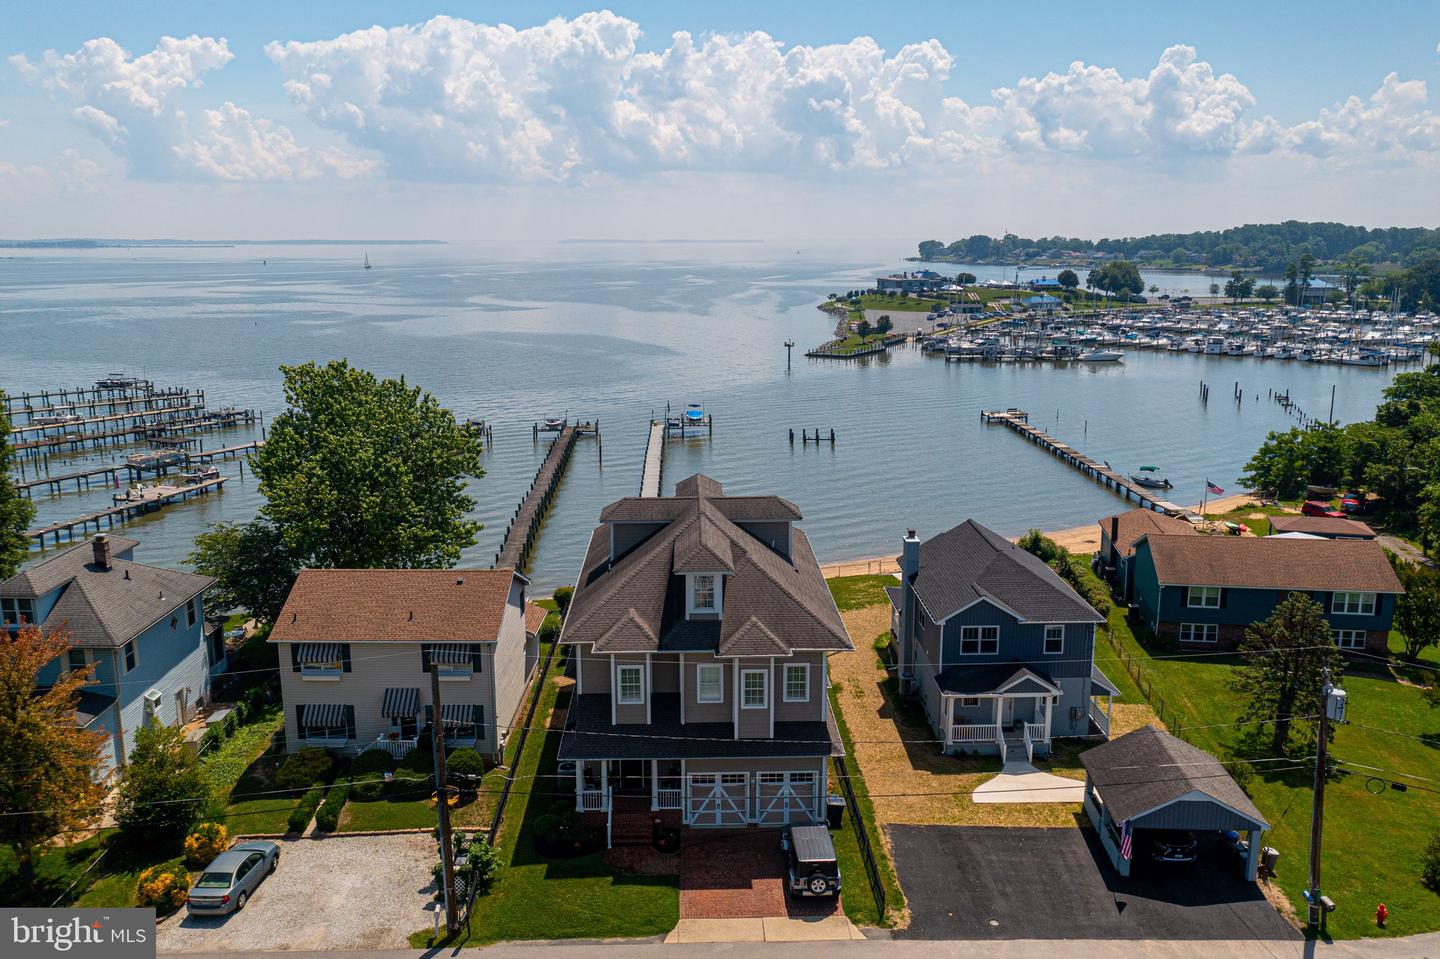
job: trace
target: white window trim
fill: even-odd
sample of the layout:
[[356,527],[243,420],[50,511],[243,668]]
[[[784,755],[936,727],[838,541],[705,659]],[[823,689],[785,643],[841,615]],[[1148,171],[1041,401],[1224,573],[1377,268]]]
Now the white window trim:
[[[686,581],[686,603],[687,615],[699,614],[704,615],[720,615],[723,610],[723,592],[724,588],[723,575],[718,573],[697,573],[687,574]],[[713,576],[714,586],[713,605],[705,607],[697,607],[694,602],[695,596],[695,581],[697,576]]]
[[[1219,639],[1218,624],[1196,623],[1182,623],[1180,626],[1179,641],[1188,643],[1211,644],[1217,644]],[[1213,638],[1196,638],[1197,629],[1203,636],[1213,636]],[[1190,634],[1188,639],[1185,634],[1188,627]]]
[[[131,672],[137,669],[140,664],[140,658],[138,645],[134,639],[133,639],[121,645],[119,659],[119,663],[123,671],[122,675],[127,675]],[[133,665],[127,664],[127,648],[133,653]]]
[[[1042,652],[1046,655],[1061,655],[1064,651],[1064,646],[1065,630],[1063,624],[1051,624],[1045,626],[1044,643],[1042,646]],[[1058,649],[1051,650],[1049,647],[1052,638],[1058,638],[1060,644]],[[1052,637],[1052,631],[1058,631],[1058,637]]]
[[[787,702],[808,702],[810,698],[810,663],[785,663],[782,668],[782,701]],[[790,670],[803,670],[804,676],[804,695],[799,697],[791,697],[789,677]]]
[[[973,656],[996,655],[999,651],[999,626],[962,626],[959,647],[959,656]],[[966,634],[968,630],[978,631],[974,639],[977,645],[976,651],[972,652],[965,652]],[[994,649],[987,651],[983,648],[987,640],[986,631],[993,631]]]
[[[1337,647],[1343,650],[1361,650],[1365,649],[1368,636],[1367,631],[1360,629],[1337,629],[1332,631]],[[1347,644],[1344,640],[1346,636],[1359,640],[1356,642]]]
[[961,696],[956,698],[958,699],[958,705],[962,708],[978,708],[981,701],[981,697],[975,696]]
[[473,660],[462,664],[436,664],[436,672],[441,682],[467,682],[473,678],[474,672]]
[[[1187,592],[1186,608],[1219,609],[1223,593],[1223,588],[1215,586],[1190,586]],[[1214,602],[1196,602],[1197,590],[1214,590]]]
[[[710,704],[723,703],[724,699],[724,671],[723,664],[717,663],[701,663],[696,665],[696,703]],[[703,693],[704,684],[702,677],[712,670],[716,676],[715,680],[717,692],[713,697],[706,697]]]
[[[746,668],[740,670],[740,679],[741,699],[740,708],[753,710],[768,709],[769,698],[768,693],[768,671],[763,668]],[[746,702],[746,678],[752,675],[757,675],[761,677],[761,684],[762,702],[756,704]]]
[[[1353,591],[1337,591],[1332,594],[1331,615],[1374,616],[1378,607],[1378,596],[1375,592]],[[1357,609],[1340,608],[1340,597],[1355,598],[1357,602]],[[1369,603],[1369,611],[1363,608],[1367,596]],[[1351,603],[1347,602],[1344,606],[1348,607]]]
[[[617,703],[621,705],[642,705],[646,702],[645,694],[644,669],[643,664],[633,663],[622,663],[616,665],[615,693]],[[634,699],[627,699],[623,693],[624,683],[622,677],[628,670],[634,670],[638,675],[639,695]]]

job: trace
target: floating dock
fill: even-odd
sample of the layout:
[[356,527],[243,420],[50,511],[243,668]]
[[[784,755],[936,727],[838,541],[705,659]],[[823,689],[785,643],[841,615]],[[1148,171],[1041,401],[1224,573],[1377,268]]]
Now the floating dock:
[[1141,507],[1179,517],[1189,513],[1187,509],[1167,501],[1156,499],[1153,491],[1137,484],[1127,477],[1081,453],[1028,423],[1028,412],[1012,408],[1005,410],[983,410],[980,415],[985,422],[1003,424],[1036,445],[1058,457],[1064,462],[1117,494],[1136,501]]
[[567,423],[559,431],[528,490],[520,502],[502,540],[502,546],[495,559],[494,567],[522,570],[528,558],[534,539],[573,451],[576,441],[586,424],[571,424]]
[[666,433],[666,427],[663,421],[651,420],[642,472],[640,497],[660,497]]
[[123,522],[137,515],[155,511],[178,501],[222,487],[227,478],[223,476],[190,484],[157,486],[148,488],[140,499],[125,501],[110,507],[72,519],[29,530],[24,535],[38,542],[43,547],[48,536],[53,538],[54,544],[59,545],[62,532],[70,539],[75,539],[75,531],[78,527],[83,534],[92,524],[98,532],[103,522],[112,527],[117,521]]

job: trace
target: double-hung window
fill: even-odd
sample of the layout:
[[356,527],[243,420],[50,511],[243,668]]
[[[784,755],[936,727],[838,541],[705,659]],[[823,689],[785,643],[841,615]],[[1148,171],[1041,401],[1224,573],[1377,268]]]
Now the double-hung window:
[[1334,592],[1331,612],[1335,614],[1350,615],[1374,615],[1376,607],[1376,594],[1372,592],[1355,592]]
[[716,574],[694,574],[691,579],[690,611],[700,613],[714,613],[718,611],[718,587]]
[[1336,629],[1333,633],[1337,646],[1342,649],[1360,650],[1365,648],[1367,635],[1365,630],[1355,629]]
[[1048,655],[1057,655],[1063,653],[1064,643],[1064,626],[1059,624],[1052,624],[1045,627],[1043,652]]
[[0,600],[0,621],[16,624],[23,622],[34,623],[33,600],[28,598],[7,598]]
[[138,663],[138,655],[136,649],[135,641],[133,639],[124,644],[122,651],[125,674],[135,670]]
[[1219,609],[1221,602],[1221,587],[1211,586],[1191,586],[1188,590],[1188,607],[1196,608]]
[[974,708],[980,706],[980,697],[961,696],[958,701],[961,708]]
[[809,700],[809,664],[786,664],[784,668],[784,678],[783,697],[785,702],[804,702]]
[[67,651],[67,668],[71,671],[81,671],[88,667],[87,655],[85,649],[75,649],[73,648]]
[[960,655],[980,655],[995,654],[998,650],[999,626],[963,626],[961,630]]
[[1180,626],[1179,640],[1183,643],[1207,643],[1212,644],[1218,642],[1218,624],[1203,624],[1185,623]]
[[723,702],[723,665],[718,664],[701,664],[697,666],[697,703],[718,703]]
[[186,606],[186,617],[187,627],[193,627],[196,623],[198,618],[199,598],[192,598]]
[[639,665],[628,664],[617,666],[617,680],[618,700],[620,704],[631,705],[642,704],[644,700],[644,686],[643,667]]
[[762,669],[749,669],[742,670],[741,677],[742,707],[748,709],[763,709],[768,707],[767,671]]

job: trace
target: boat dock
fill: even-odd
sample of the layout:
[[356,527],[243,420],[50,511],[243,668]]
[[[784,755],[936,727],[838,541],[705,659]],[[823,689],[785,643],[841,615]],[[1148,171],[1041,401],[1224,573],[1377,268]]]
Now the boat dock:
[[14,443],[12,447],[16,453],[33,458],[49,453],[76,452],[88,448],[99,448],[106,445],[123,445],[141,440],[162,440],[168,445],[180,445],[188,441],[182,437],[186,434],[253,424],[258,418],[253,410],[209,414],[199,417],[158,423],[143,423],[109,430],[70,432],[52,436],[43,435],[36,439]]
[[264,445],[264,440],[259,440],[231,446],[218,448],[207,451],[203,450],[188,454],[188,459],[193,462],[212,462],[217,459],[227,460],[257,450]]
[[167,388],[130,397],[74,398],[64,404],[34,406],[21,404],[24,394],[7,397],[5,410],[12,419],[23,416],[29,424],[37,417],[63,414],[89,416],[96,416],[128,412],[159,412],[191,405],[204,406],[206,393],[203,389]]
[[77,491],[90,487],[90,478],[96,476],[107,476],[107,486],[116,481],[121,467],[113,465],[107,465],[84,470],[46,476],[32,480],[18,481],[13,484],[17,490],[28,496],[33,496],[33,489],[46,486],[52,492],[60,492],[64,484],[71,481],[75,482]]
[[522,570],[528,558],[535,536],[562,477],[582,428],[589,424],[573,424],[567,423],[559,431],[529,488],[521,500],[502,540],[502,545],[496,557],[493,567]]
[[664,421],[652,420],[650,424],[642,472],[640,497],[656,497],[660,496],[666,433],[666,427]]
[[[182,419],[187,414],[204,414],[204,405],[185,403],[148,410],[120,412],[88,417],[66,411],[45,412],[37,411],[31,416],[31,421],[25,425],[12,425],[10,432],[18,441],[26,439],[26,434],[35,433],[42,438],[48,431],[118,423],[139,427],[148,425],[152,426],[162,424],[168,419]],[[38,418],[59,415],[79,417],[66,422],[36,423]]]
[[[41,391],[33,393],[26,392],[6,395],[4,402],[5,412],[24,412],[38,405],[43,408],[72,405],[88,402],[104,405],[113,401],[142,400],[157,395],[152,381],[135,379],[123,385],[107,386],[81,387]],[[163,395],[174,395],[173,391],[166,391]]]
[[1029,424],[1027,412],[1013,408],[1005,410],[982,410],[981,417],[986,423],[1004,425],[1118,495],[1134,500],[1142,507],[1175,516],[1182,516],[1190,511],[1173,503],[1157,499],[1152,491],[1143,487],[1104,464],[1096,461]]
[[58,546],[62,533],[73,541],[77,527],[84,534],[92,524],[98,532],[103,522],[112,527],[117,521],[123,522],[137,515],[155,511],[173,503],[187,499],[193,494],[203,494],[222,487],[226,480],[224,476],[183,485],[163,485],[146,488],[139,498],[118,503],[110,507],[69,520],[54,523],[26,531],[26,536],[37,541],[42,548],[49,536]]

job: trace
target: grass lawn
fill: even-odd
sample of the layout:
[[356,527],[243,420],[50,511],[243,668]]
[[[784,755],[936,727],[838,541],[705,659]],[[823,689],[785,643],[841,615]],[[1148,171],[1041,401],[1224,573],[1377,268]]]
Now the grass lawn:
[[[1337,730],[1332,754],[1341,761],[1379,768],[1382,772],[1350,767],[1327,788],[1321,889],[1340,905],[1327,924],[1334,938],[1410,935],[1440,929],[1440,897],[1420,885],[1421,857],[1428,840],[1440,829],[1440,797],[1429,791],[1440,777],[1440,748],[1410,737],[1440,740],[1440,716],[1425,704],[1417,687],[1397,682],[1390,673],[1354,672],[1342,680],[1349,695],[1348,723]],[[1235,723],[1241,703],[1229,686],[1235,658],[1153,659],[1118,615],[1112,619],[1112,631],[1127,651],[1133,654],[1166,702],[1167,719],[1196,744],[1225,758],[1243,748],[1240,729],[1221,725]],[[1276,882],[1302,917],[1306,908],[1300,893],[1307,883],[1312,768],[1302,760],[1289,769],[1283,764],[1258,763],[1248,792],[1273,826],[1264,841],[1280,851]],[[1097,648],[1097,662],[1130,696],[1139,694],[1103,640]],[[1384,931],[1373,923],[1374,906],[1382,901],[1391,913]],[[1383,780],[1397,780],[1415,787],[1400,793]]]
[[0,847],[0,901],[9,906],[21,907],[48,906],[59,898],[78,879],[105,848],[116,831],[112,829],[68,845],[47,848],[39,854],[35,867],[34,889],[24,890],[19,883],[18,866],[11,848],[7,846]]
[[[619,872],[606,864],[600,852],[568,860],[548,860],[535,850],[529,826],[557,796],[570,795],[544,776],[554,772],[563,723],[555,714],[569,705],[570,685],[555,667],[546,675],[533,729],[515,766],[516,781],[496,845],[504,865],[490,894],[477,900],[472,913],[471,934],[446,945],[479,946],[505,940],[634,937],[659,935],[669,931],[678,922],[678,883],[675,877],[638,876]],[[411,935],[411,946],[426,949],[432,945],[429,929]]]
[[[435,827],[437,823],[437,813],[428,800],[400,800],[382,799],[374,801],[359,802],[352,799],[344,807],[337,825],[337,832],[364,832]],[[452,807],[452,815],[458,815],[460,809]]]
[[888,595],[884,592],[885,586],[898,586],[898,581],[893,575],[857,575],[828,579],[827,583],[840,611],[845,612],[889,603]]
[[224,822],[232,834],[284,834],[287,830],[287,819],[301,796],[293,794],[274,794],[277,788],[273,778],[281,757],[266,754],[275,736],[283,727],[283,714],[277,705],[267,712],[264,720],[241,728],[214,753],[206,758],[206,767],[216,771],[211,783],[216,795],[225,801]]

